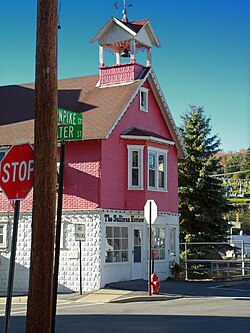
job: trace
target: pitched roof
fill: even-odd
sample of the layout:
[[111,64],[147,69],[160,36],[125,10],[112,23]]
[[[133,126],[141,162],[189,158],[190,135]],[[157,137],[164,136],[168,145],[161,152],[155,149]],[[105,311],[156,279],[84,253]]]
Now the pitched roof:
[[[99,79],[99,75],[60,80],[58,83],[58,106],[62,108],[82,113],[83,117],[83,140],[106,138],[111,128],[140,84],[141,79],[131,84],[101,88],[97,88],[96,85]],[[34,105],[35,93],[33,84],[17,85],[0,87],[0,96],[1,100],[0,107],[0,145],[10,145],[22,142],[34,142]]]
[[[134,39],[139,42],[141,42],[140,38],[140,33],[144,31],[148,35],[150,42],[150,44],[153,44],[158,47],[160,46],[160,43],[150,23],[149,19],[143,19],[131,22],[124,22],[114,17],[111,17],[110,19],[99,31],[92,39],[90,42],[93,43],[100,40],[110,31],[113,33],[114,28],[118,27],[122,29],[127,32],[129,37],[128,39]],[[112,43],[116,42],[121,40],[120,39],[120,34],[116,34],[115,37],[113,34],[112,38]],[[111,42],[110,40],[108,44],[110,44]]]
[[[155,77],[152,70],[145,71],[145,75],[139,79],[129,84],[109,86],[104,88],[96,87],[100,75],[89,76],[59,80],[58,83],[58,107],[73,111],[82,113],[83,117],[83,140],[100,139],[107,139],[122,117],[138,92],[141,86],[148,79],[170,132],[173,140],[175,143],[180,156],[185,155],[185,150],[167,105]],[[35,95],[34,84],[4,86],[0,87],[0,146],[6,146],[24,142],[34,143],[34,104]]]
[[170,140],[167,138],[154,132],[145,130],[144,129],[140,129],[133,126],[132,126],[121,134],[121,138],[128,139],[148,140],[151,141],[164,143],[169,145],[173,145],[175,144],[174,141]]

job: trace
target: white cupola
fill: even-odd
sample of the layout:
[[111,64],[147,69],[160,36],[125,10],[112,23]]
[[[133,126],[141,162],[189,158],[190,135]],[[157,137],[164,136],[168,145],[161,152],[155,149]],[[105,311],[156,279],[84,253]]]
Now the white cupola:
[[[144,19],[132,22],[128,22],[126,8],[123,11],[123,16],[122,20],[112,17],[96,35],[91,41],[91,43],[98,41],[99,47],[99,58],[100,80],[99,84],[102,86],[109,85],[129,83],[139,78],[143,70],[148,67],[151,67],[151,50],[153,45],[159,47],[160,45],[158,38],[156,36],[148,19]],[[104,51],[106,49],[113,52],[115,56],[115,60],[113,65],[105,66]],[[146,49],[146,65],[138,64],[136,61],[136,51]],[[121,61],[121,57],[129,58],[129,62],[122,64]]]

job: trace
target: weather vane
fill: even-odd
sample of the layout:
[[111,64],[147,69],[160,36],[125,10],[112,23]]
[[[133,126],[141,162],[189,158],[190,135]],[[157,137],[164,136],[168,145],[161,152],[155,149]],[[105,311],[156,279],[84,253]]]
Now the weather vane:
[[130,3],[130,4],[125,3],[128,1],[124,0],[123,0],[123,4],[118,2],[117,0],[114,4],[115,9],[117,9],[122,6],[123,6],[122,15],[123,13],[123,19],[121,20],[126,21],[127,21],[127,12],[126,7],[130,7],[134,5]]

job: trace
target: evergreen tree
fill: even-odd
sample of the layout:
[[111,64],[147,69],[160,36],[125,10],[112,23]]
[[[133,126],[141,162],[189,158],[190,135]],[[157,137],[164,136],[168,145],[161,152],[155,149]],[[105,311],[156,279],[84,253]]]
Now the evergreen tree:
[[179,129],[189,157],[179,160],[179,201],[180,223],[180,241],[209,242],[226,241],[227,237],[228,226],[227,222],[223,218],[223,214],[228,210],[227,201],[223,194],[222,181],[210,175],[215,174],[220,170],[219,159],[215,157],[215,153],[219,152],[220,140],[217,135],[211,136],[210,117],[206,118],[203,107],[192,105],[182,117],[183,123]]

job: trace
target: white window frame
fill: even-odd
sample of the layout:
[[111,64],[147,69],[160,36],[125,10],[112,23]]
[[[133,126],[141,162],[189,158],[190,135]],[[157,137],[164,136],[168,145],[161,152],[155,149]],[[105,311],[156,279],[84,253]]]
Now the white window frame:
[[[148,147],[148,190],[162,191],[165,192],[167,191],[167,156],[168,150],[164,150],[159,148],[152,147]],[[150,180],[149,157],[150,153],[154,153],[156,158],[155,159],[155,186],[150,186]],[[159,175],[158,169],[159,163],[158,163],[160,154],[164,156],[164,172],[165,178],[164,183],[164,187],[160,187],[158,182],[159,180],[158,174]]]
[[[166,258],[166,230],[164,226],[155,226],[155,224],[152,228],[153,241],[152,242],[152,247],[154,258],[154,260],[165,260]],[[160,244],[155,244],[156,234],[156,230],[160,232],[160,228],[162,232],[163,230],[164,238],[158,238],[158,240],[164,240],[164,243],[162,247]]]
[[[129,145],[127,146],[128,152],[128,189],[131,190],[142,190],[144,189],[143,180],[143,152],[144,146],[140,145]],[[138,162],[138,185],[133,185],[132,182],[132,175],[133,167],[132,162],[133,164],[133,160],[132,156],[134,151],[138,152],[139,161]]]
[[149,89],[142,87],[141,86],[140,93],[140,110],[145,111],[143,112],[147,112],[149,111],[148,108],[148,93]]
[[[105,224],[105,264],[125,264],[129,263],[129,229],[127,225],[118,225],[114,224],[114,225],[107,224],[106,226]],[[127,232],[127,237],[123,237],[121,228],[125,228]],[[107,238],[107,228],[111,228],[111,236]],[[119,228],[119,236],[115,236],[115,228]],[[108,260],[108,256],[107,252],[109,252],[112,254],[111,257],[112,260]],[[115,241],[118,240],[119,247],[115,249]],[[108,239],[112,241],[113,246],[108,244]],[[123,258],[123,253],[127,253],[127,256]],[[117,258],[115,254],[117,252],[118,256]],[[127,246],[123,245],[127,243]]]
[[1,222],[0,223],[0,227],[4,228],[3,229],[3,242],[0,242],[0,249],[6,249],[7,247],[7,238],[8,240],[7,235],[8,235],[7,230],[7,223]]

